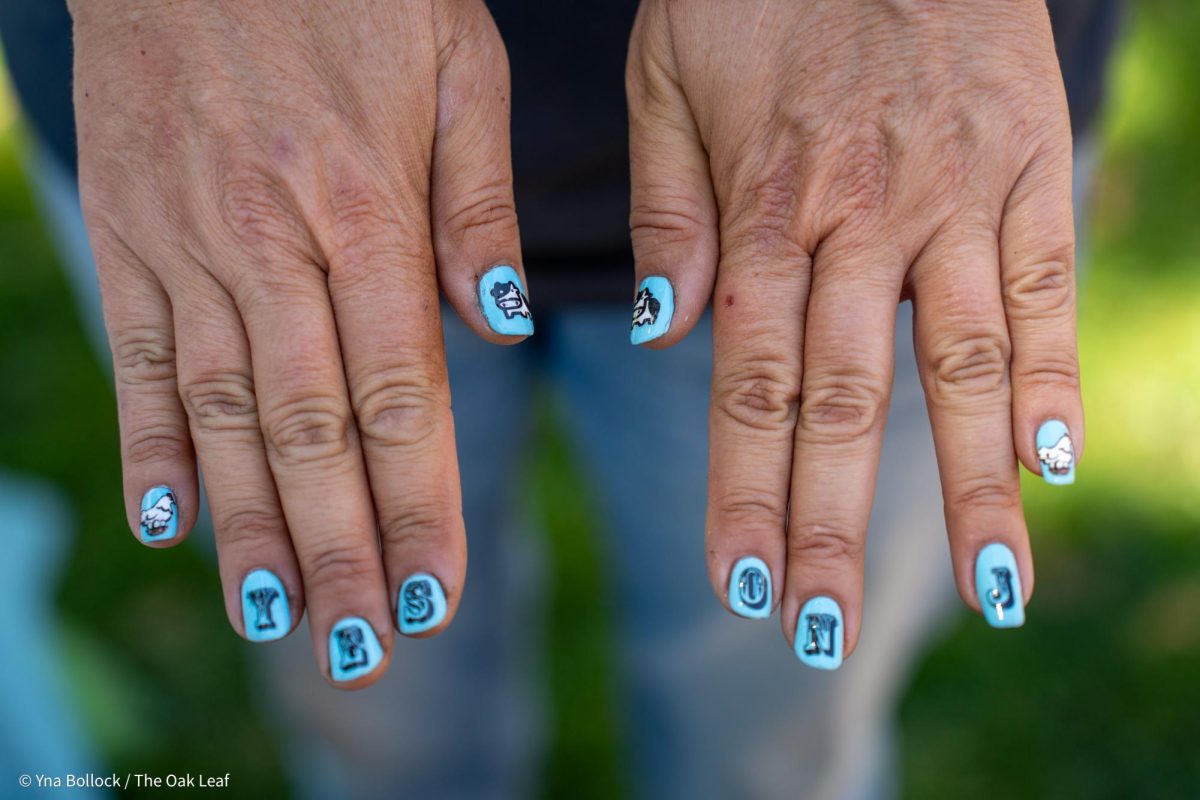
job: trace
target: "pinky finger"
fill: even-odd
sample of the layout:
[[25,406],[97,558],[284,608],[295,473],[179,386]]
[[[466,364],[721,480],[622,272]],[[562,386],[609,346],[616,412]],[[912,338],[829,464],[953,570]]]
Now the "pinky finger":
[[1074,274],[1074,244],[1071,193],[1071,160],[1069,151],[1039,156],[1026,168],[1007,201],[1001,231],[1001,269],[1005,308],[1012,345],[1013,422],[1016,451],[1022,463],[1050,484],[1060,485],[1074,482],[1076,460],[1082,451],[1084,430],[1076,340]]
[[171,546],[184,539],[196,520],[199,497],[194,451],[177,386],[171,303],[157,278],[127,249],[113,247],[107,252],[98,247],[97,258],[107,328],[112,351],[119,416],[125,503],[130,527],[144,544],[155,547]]

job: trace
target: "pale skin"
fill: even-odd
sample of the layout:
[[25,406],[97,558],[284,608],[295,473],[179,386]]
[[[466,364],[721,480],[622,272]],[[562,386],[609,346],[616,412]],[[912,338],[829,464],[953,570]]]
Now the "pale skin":
[[[408,574],[430,571],[445,587],[450,623],[462,593],[467,557],[439,310],[439,292],[479,335],[499,345],[520,340],[492,333],[476,304],[477,280],[494,264],[521,265],[509,161],[507,60],[482,0],[350,3],[73,0],[81,192],[96,259],[117,377],[127,514],[134,531],[145,489],[165,483],[178,495],[181,541],[196,519],[199,461],[213,515],[228,615],[241,633],[240,580],[253,568],[274,570],[287,589],[295,625],[307,609],[317,664],[329,676],[327,636],[338,618],[361,615],[375,630],[385,653],[380,668],[340,688],[359,688],[382,676],[392,649],[396,592]],[[819,592],[843,605],[849,654],[860,626],[863,546],[890,383],[896,301],[911,296],[917,309],[916,341],[934,426],[956,577],[967,604],[978,609],[971,578],[975,552],[988,541],[1003,541],[1016,554],[1027,596],[1034,577],[1017,484],[1017,458],[1037,472],[1034,431],[1049,416],[1065,420],[1080,452],[1083,432],[1074,344],[1069,125],[1044,5],[1021,0],[997,10],[982,3],[827,3],[645,0],[633,35],[628,74],[634,190],[632,224],[638,275],[668,276],[679,306],[663,347],[681,339],[713,300],[714,369],[707,538],[711,579],[723,602],[731,565],[742,555],[760,555],[772,572],[789,642],[803,601]]]

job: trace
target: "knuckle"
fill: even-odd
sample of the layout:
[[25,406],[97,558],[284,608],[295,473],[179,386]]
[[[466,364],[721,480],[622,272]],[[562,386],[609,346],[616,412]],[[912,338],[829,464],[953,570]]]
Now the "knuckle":
[[706,215],[700,206],[695,200],[670,191],[664,187],[642,187],[640,199],[632,206],[629,220],[632,242],[636,253],[643,258],[654,258],[660,249],[693,242],[708,228],[709,224],[703,221]]
[[291,467],[325,463],[339,460],[348,454],[351,448],[351,424],[348,413],[339,399],[329,395],[311,394],[286,401],[264,412],[262,422],[264,437],[268,450],[285,466]]
[[174,461],[191,458],[191,443],[178,427],[166,423],[154,425],[144,425],[129,432],[125,437],[124,458],[127,463],[133,465],[151,464]]
[[250,160],[244,160],[238,156],[227,156],[217,164],[219,210],[226,227],[235,240],[251,251],[258,251],[266,247],[283,245],[290,246],[297,240],[297,233],[291,218],[290,205],[284,189],[268,170]]
[[456,523],[456,512],[452,510],[450,500],[426,497],[416,500],[408,499],[404,508],[390,514],[380,522],[381,536],[384,546],[418,546],[427,545],[434,549],[443,547],[451,535],[456,524],[461,527],[461,515]]
[[866,373],[839,372],[841,373],[805,375],[799,414],[799,426],[807,438],[834,443],[843,443],[867,434],[881,421],[886,400],[886,381]]
[[960,509],[986,509],[1009,510],[1020,506],[1019,487],[993,474],[961,477],[947,493],[946,502],[948,507]]
[[926,383],[931,400],[938,403],[955,401],[1005,390],[1007,383],[1010,347],[1007,335],[996,331],[968,331],[948,334],[933,342],[929,352]]
[[233,546],[243,550],[252,548],[264,550],[275,545],[281,537],[286,535],[286,526],[281,514],[257,508],[238,508],[215,517],[214,526],[222,546]]
[[745,486],[730,490],[720,497],[716,504],[716,509],[720,525],[739,531],[748,527],[769,525],[781,530],[787,510],[787,497],[777,492]]
[[766,355],[750,360],[740,369],[724,377],[719,386],[714,386],[714,407],[720,413],[744,427],[766,431],[779,431],[791,428],[794,423],[800,390],[798,378],[791,375],[783,357]]
[[461,238],[469,235],[481,238],[495,246],[500,246],[514,239],[517,233],[517,220],[515,208],[507,179],[497,178],[481,184],[459,199],[454,209],[446,218],[446,228]]
[[112,346],[116,379],[120,384],[128,386],[142,386],[174,381],[176,377],[176,360],[173,335],[168,331],[154,327],[137,327],[115,332],[112,338]]
[[1015,269],[1012,277],[1006,281],[1003,289],[1006,312],[1010,319],[1020,320],[1044,318],[1060,318],[1069,314],[1074,309],[1074,297],[1072,275],[1072,260],[1063,253],[1058,257]]
[[800,179],[797,166],[786,160],[783,165],[768,170],[765,175],[751,182],[745,189],[738,213],[731,218],[727,238],[731,248],[746,253],[750,258],[768,260],[777,258],[782,254],[806,252],[799,242],[797,221],[800,202]]
[[1037,359],[1015,358],[1012,367],[1012,374],[1014,383],[1027,388],[1048,388],[1053,390],[1078,393],[1080,389],[1080,379],[1078,362],[1074,357],[1050,352],[1038,353]]
[[790,557],[802,562],[812,563],[847,562],[859,562],[863,557],[865,548],[863,536],[848,527],[832,525],[820,522],[812,521],[798,524],[788,531],[788,548]]
[[186,382],[181,387],[181,396],[190,420],[197,429],[203,431],[258,430],[257,405],[252,378],[244,372],[214,372],[202,375]]
[[448,394],[445,390],[445,379],[427,367],[392,368],[369,375],[352,388],[356,417],[360,434],[365,442],[378,445],[409,448],[418,446],[432,435],[436,429],[434,422],[439,410],[449,411]]
[[306,586],[329,585],[341,585],[358,593],[362,593],[379,574],[377,555],[370,550],[356,550],[327,543],[312,552],[307,560],[305,579]]

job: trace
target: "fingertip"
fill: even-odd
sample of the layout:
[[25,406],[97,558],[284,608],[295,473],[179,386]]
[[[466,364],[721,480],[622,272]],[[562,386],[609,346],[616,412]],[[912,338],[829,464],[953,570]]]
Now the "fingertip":
[[[404,636],[410,638],[429,638],[442,632],[452,621],[457,604],[448,602],[447,593],[441,581],[429,572],[417,572],[407,576],[396,595],[396,629]],[[450,597],[457,597],[457,592],[453,592]]]
[[197,503],[183,498],[197,496],[195,489],[185,496],[181,495],[171,484],[162,483],[151,486],[141,492],[130,525],[132,532],[143,545],[157,549],[166,549],[174,546],[186,539],[194,525],[198,514]]
[[340,618],[331,628],[328,637],[326,679],[336,688],[344,690],[356,690],[371,685],[385,673],[390,663],[391,642],[390,629],[381,629],[384,637],[382,642],[375,626],[362,617],[351,615]]

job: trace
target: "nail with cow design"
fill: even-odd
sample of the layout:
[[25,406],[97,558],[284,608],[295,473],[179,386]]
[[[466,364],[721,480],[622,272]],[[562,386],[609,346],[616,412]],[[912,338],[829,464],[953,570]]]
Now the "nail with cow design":
[[447,605],[444,592],[439,580],[430,574],[418,572],[412,575],[405,580],[398,594],[397,603],[397,619],[400,632],[405,635],[414,635],[433,629],[442,622],[446,615]]
[[1020,575],[1013,552],[1005,545],[998,543],[990,543],[981,550],[976,560],[975,577],[977,594],[983,614],[989,625],[996,628],[1013,628],[1022,626],[1025,619]]
[[631,344],[639,345],[660,337],[668,332],[674,312],[674,294],[672,285],[666,277],[652,276],[643,280],[636,295],[631,328]]
[[730,576],[728,600],[731,609],[739,615],[747,618],[760,619],[769,617],[772,610],[772,591],[770,571],[762,560],[753,556],[747,556],[740,559],[734,566]]
[[816,596],[806,602],[799,615],[794,643],[795,654],[804,665],[823,670],[836,670],[843,662],[844,634],[844,625],[842,612],[838,603],[828,596]]
[[497,333],[508,335],[523,336],[531,335],[534,330],[529,303],[519,276],[512,266],[502,265],[491,268],[479,281],[479,302],[490,327]]
[[291,628],[290,608],[286,591],[280,579],[268,569],[255,569],[248,573],[243,580],[241,594],[244,631],[247,639],[256,642],[274,641],[288,634]]
[[350,616],[337,621],[330,633],[329,640],[329,654],[331,674],[334,681],[339,682],[351,681],[370,673],[382,662],[383,652],[376,635],[370,624],[360,617]]
[[1042,475],[1047,484],[1064,485],[1073,484],[1075,477],[1075,454],[1068,428],[1061,420],[1049,420],[1040,426],[1036,435],[1036,450],[1038,459],[1041,465]]
[[159,485],[148,490],[143,496],[140,508],[140,538],[145,543],[164,541],[175,538],[178,531],[178,507],[175,493],[169,486]]

